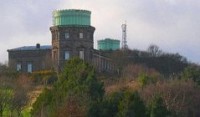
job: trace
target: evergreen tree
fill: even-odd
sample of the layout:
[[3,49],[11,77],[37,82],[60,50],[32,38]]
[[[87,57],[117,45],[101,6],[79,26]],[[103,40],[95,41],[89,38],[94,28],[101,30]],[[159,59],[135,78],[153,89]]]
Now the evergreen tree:
[[200,67],[196,66],[188,66],[190,67],[186,67],[181,75],[182,79],[188,80],[191,79],[195,82],[197,82],[198,85],[200,85]]
[[170,114],[163,102],[163,99],[159,96],[155,96],[150,103],[148,107],[148,113],[150,117],[166,117]]
[[102,100],[104,93],[103,84],[96,79],[95,74],[94,68],[82,60],[78,58],[73,58],[67,62],[65,67],[61,73],[61,74],[57,82],[56,82],[51,90],[44,91],[39,97],[35,103],[33,107],[33,115],[38,115],[40,111],[44,110],[47,112],[41,112],[43,113],[47,113],[44,115],[49,117],[76,116],[86,116],[91,108],[92,105],[97,102]]
[[121,101],[118,107],[119,109],[117,116],[120,117],[146,117],[146,108],[138,93],[139,92],[130,93],[132,92],[125,92],[124,97]]

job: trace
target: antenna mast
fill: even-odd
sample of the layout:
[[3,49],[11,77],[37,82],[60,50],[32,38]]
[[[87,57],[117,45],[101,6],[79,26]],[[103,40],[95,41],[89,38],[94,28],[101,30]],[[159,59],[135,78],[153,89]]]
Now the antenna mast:
[[124,50],[128,49],[127,40],[127,32],[126,28],[127,26],[125,21],[124,25],[123,23],[121,27],[122,27],[122,50]]

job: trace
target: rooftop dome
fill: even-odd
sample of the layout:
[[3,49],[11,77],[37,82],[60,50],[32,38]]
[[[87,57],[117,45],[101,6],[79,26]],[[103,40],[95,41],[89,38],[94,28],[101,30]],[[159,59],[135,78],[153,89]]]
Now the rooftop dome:
[[53,11],[53,25],[56,26],[75,25],[79,25],[90,26],[90,18],[91,12],[87,10],[73,9],[67,9],[63,10],[57,10]]

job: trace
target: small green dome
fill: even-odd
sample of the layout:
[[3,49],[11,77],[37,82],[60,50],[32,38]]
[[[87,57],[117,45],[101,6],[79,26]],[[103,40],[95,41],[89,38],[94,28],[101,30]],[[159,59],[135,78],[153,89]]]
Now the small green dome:
[[111,39],[109,38],[105,38],[107,39],[99,40],[97,41],[98,45],[98,50],[115,50],[120,49],[120,40]]
[[90,26],[90,18],[91,12],[87,10],[83,10],[71,9],[67,9],[65,10],[57,10],[53,11],[53,24],[54,26],[67,25],[81,25]]

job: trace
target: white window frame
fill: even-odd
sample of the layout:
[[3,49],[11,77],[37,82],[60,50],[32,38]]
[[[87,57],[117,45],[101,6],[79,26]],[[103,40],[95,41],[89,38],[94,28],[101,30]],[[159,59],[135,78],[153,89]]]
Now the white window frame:
[[68,32],[66,32],[64,33],[65,39],[69,39],[70,36]]
[[22,67],[21,63],[17,63],[16,68],[17,71],[21,71]]
[[70,52],[69,51],[65,51],[64,54],[64,58],[65,60],[69,60],[70,56]]
[[82,39],[83,37],[83,33],[81,33],[83,32],[79,33],[79,38]]
[[27,71],[28,73],[32,73],[33,67],[32,63],[28,63],[27,66]]
[[79,58],[84,60],[84,50],[80,50],[79,53]]

